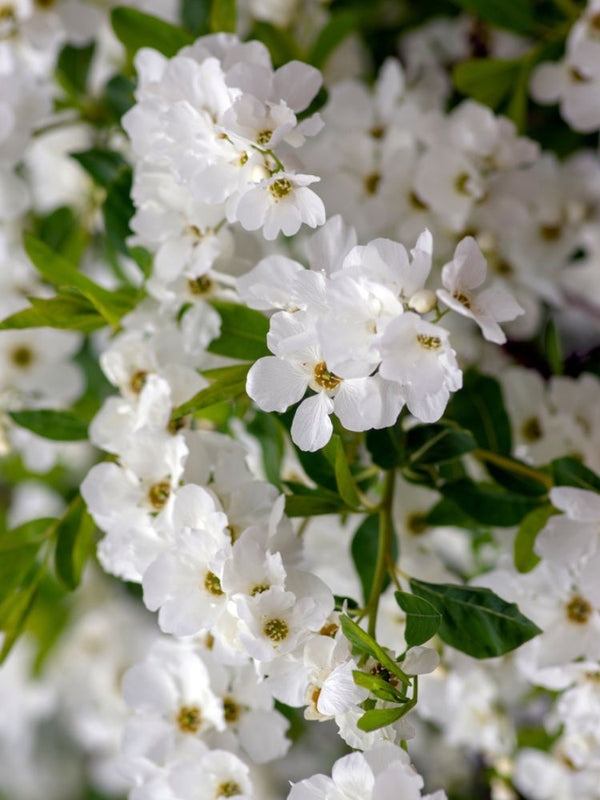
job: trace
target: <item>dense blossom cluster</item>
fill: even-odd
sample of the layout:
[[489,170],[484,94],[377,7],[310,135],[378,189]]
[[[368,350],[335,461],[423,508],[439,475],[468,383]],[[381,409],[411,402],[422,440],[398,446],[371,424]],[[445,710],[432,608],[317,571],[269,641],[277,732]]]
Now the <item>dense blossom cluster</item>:
[[[373,71],[359,33],[339,34],[355,17],[316,0],[239,0],[237,21],[226,20],[228,4],[213,0],[206,21],[188,4],[141,2],[112,10],[77,0],[18,2],[0,4],[0,448],[7,490],[0,499],[0,660],[0,727],[0,798],[31,800],[93,796],[137,800],[442,800],[485,794],[495,800],[600,800],[600,412],[597,355],[600,296],[600,160],[585,138],[552,150],[521,133],[516,100],[503,106],[513,121],[469,97],[455,100],[448,73],[462,91],[461,67],[523,69],[516,86],[540,104],[556,103],[573,136],[600,131],[600,3],[557,3],[565,55],[551,64],[552,38],[531,52],[524,10],[512,34],[465,14],[409,26]],[[568,351],[587,350],[586,362],[561,358],[558,329]]]

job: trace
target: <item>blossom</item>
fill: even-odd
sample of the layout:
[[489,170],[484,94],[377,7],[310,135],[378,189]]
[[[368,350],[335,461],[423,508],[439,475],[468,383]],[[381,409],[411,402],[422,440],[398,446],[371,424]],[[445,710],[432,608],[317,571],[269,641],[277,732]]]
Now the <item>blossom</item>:
[[474,320],[478,324],[487,340],[499,344],[505,343],[506,338],[498,323],[513,320],[524,311],[509,293],[501,289],[493,288],[485,289],[476,294],[472,292],[486,280],[486,262],[473,237],[465,237],[457,246],[453,260],[445,265],[442,270],[442,282],[445,288],[437,290],[437,295],[443,303],[456,312]]

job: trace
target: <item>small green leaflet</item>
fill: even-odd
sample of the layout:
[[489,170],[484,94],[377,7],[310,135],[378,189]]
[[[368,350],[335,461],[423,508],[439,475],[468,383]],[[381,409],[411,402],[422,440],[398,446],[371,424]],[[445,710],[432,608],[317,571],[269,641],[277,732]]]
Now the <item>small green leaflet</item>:
[[550,465],[551,470],[554,481],[557,486],[574,486],[583,489],[600,493],[600,478],[595,473],[585,466],[577,459],[570,457],[564,457],[552,461]]
[[266,344],[266,338],[269,327],[269,320],[259,312],[241,305],[222,301],[212,301],[211,304],[219,314],[221,318],[221,329],[219,337],[211,342],[207,348],[209,352],[247,361],[254,360],[270,354]]
[[76,266],[54,252],[42,242],[29,234],[24,234],[24,243],[26,251],[33,264],[43,277],[58,288],[74,289],[87,298],[108,323],[116,327],[122,316],[130,310],[135,303],[135,299],[131,302],[127,301],[119,294],[111,292],[98,285],[78,270]]
[[406,432],[406,447],[409,452],[409,462],[411,466],[437,464],[459,458],[463,455],[476,449],[477,444],[469,432],[442,424],[435,425],[417,425]]
[[175,420],[220,402],[229,401],[238,396],[245,393],[246,377],[251,365],[245,364],[222,368],[205,373],[206,377],[214,377],[209,386],[203,389],[183,404],[175,409],[172,414],[172,419]]
[[56,441],[79,441],[88,439],[88,423],[70,412],[48,409],[28,410],[9,412],[9,416],[19,425],[31,431],[41,437]]
[[172,57],[183,47],[193,43],[194,37],[188,32],[161,19],[129,7],[120,6],[112,9],[111,16],[111,23],[115,34],[124,46],[131,58],[141,47],[150,47],[168,57]]
[[357,727],[362,731],[369,732],[392,724],[406,714],[413,706],[406,705],[389,708],[379,708],[366,711],[360,718],[357,723]]
[[534,552],[534,546],[538,534],[544,527],[551,516],[558,512],[549,504],[536,509],[531,512],[522,520],[515,538],[513,547],[515,568],[522,573],[526,573],[530,571],[539,563],[540,559]]
[[499,382],[490,376],[482,375],[471,369],[464,373],[462,390],[454,394],[447,407],[444,418],[455,421],[461,428],[470,431],[480,447],[493,452],[510,455],[512,448],[512,438],[511,423],[505,408],[502,392]]
[[444,497],[452,501],[464,512],[470,517],[481,524],[502,527],[511,527],[519,524],[525,515],[543,503],[543,497],[523,495],[507,491],[489,483],[476,483],[466,478],[443,485],[440,490]]
[[84,567],[91,552],[95,527],[92,519],[85,507],[82,498],[78,495],[69,507],[57,525],[56,532],[57,538],[55,552],[55,566],[57,575],[67,589],[74,590],[79,584]]
[[400,665],[390,657],[386,651],[366,632],[352,620],[347,616],[343,615],[340,619],[344,635],[352,645],[362,653],[369,655],[406,685],[410,682],[408,677],[402,670]]
[[210,22],[211,30],[216,33],[221,32],[227,32],[234,33],[236,29],[236,0],[212,0],[210,15]]
[[105,326],[106,321],[89,301],[79,295],[65,293],[52,298],[28,298],[32,306],[15,313],[0,323],[0,330],[15,329],[23,329],[41,327],[50,327],[58,329],[78,330],[84,333],[88,333]]
[[413,592],[431,603],[443,617],[438,634],[443,641],[461,651],[475,658],[486,658],[499,656],[516,648],[541,633],[540,629],[520,612],[516,604],[506,602],[489,589],[485,588],[446,584],[436,584],[410,579],[410,586]]
[[396,591],[394,596],[398,605],[406,614],[405,639],[409,647],[421,645],[428,641],[438,630],[442,621],[442,617],[439,611],[429,601],[410,593]]

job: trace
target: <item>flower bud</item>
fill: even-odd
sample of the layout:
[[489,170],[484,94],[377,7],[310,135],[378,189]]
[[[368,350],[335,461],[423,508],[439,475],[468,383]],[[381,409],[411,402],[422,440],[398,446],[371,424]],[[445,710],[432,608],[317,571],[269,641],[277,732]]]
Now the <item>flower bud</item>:
[[412,296],[408,302],[408,307],[420,314],[423,314],[428,312],[435,308],[437,302],[435,293],[433,291],[425,289],[421,289]]
[[251,175],[251,181],[257,183],[270,177],[269,171],[261,164],[257,164],[252,168]]

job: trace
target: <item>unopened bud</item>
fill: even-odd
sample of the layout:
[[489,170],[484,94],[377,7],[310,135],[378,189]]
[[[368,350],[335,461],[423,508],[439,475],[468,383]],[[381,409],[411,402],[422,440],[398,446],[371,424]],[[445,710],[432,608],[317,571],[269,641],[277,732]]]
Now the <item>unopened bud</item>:
[[426,289],[421,289],[414,294],[410,299],[408,303],[408,307],[420,314],[427,313],[436,307],[437,300],[434,292]]
[[257,164],[252,168],[251,175],[251,181],[257,183],[270,177],[269,171],[261,164]]

